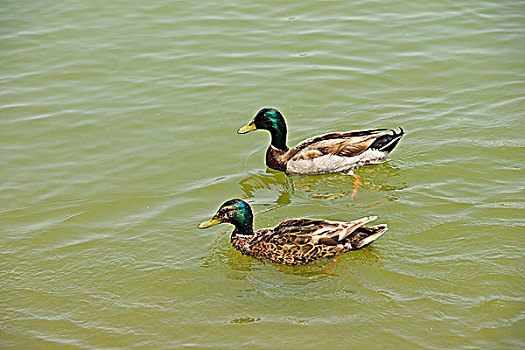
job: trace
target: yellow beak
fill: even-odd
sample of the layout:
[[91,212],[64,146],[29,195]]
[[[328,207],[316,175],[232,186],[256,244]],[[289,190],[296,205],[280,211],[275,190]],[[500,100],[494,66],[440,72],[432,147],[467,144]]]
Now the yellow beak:
[[197,227],[202,229],[205,228],[207,228],[219,224],[223,222],[218,218],[215,217],[211,219],[202,223]]
[[253,121],[243,127],[237,130],[239,131],[236,131],[240,134],[244,134],[252,131],[257,129]]

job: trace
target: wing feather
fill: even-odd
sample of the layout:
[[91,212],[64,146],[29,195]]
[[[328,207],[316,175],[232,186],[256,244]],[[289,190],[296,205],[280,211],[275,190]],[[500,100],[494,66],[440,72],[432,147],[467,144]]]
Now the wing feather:
[[326,155],[335,155],[345,157],[353,157],[359,155],[369,148],[372,143],[379,137],[385,134],[377,132],[387,129],[374,129],[372,130],[337,133],[331,133],[311,138],[300,143],[289,151],[288,155],[288,159],[293,161],[314,159]]

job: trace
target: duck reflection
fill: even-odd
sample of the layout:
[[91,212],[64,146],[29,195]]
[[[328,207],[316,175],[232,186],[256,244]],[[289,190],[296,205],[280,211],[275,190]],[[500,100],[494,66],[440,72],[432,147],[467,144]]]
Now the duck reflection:
[[[400,190],[407,187],[402,170],[385,164],[381,164],[373,167],[367,166],[354,170],[354,174],[329,174],[317,176],[302,176],[298,178],[295,184],[295,188],[306,192],[310,198],[319,199],[334,200],[347,197],[351,200],[362,191],[369,191],[392,192]],[[355,187],[354,177],[359,178],[359,185]]]
[[[291,175],[270,169],[254,173],[239,182],[245,200],[265,198],[264,194],[273,196],[277,193],[277,198],[270,200],[270,205],[265,211],[271,210],[291,204],[292,194],[296,191],[302,191],[310,198],[317,199],[334,200],[346,197],[352,200],[357,191],[354,185],[354,177],[344,173],[317,175]],[[394,192],[407,187],[405,176],[403,170],[388,164],[384,163],[378,165],[361,167],[353,171],[359,176],[361,183],[358,189],[369,191]]]
[[[371,245],[347,254],[340,255],[334,258],[325,258],[314,261],[306,265],[298,266],[290,266],[278,264],[268,261],[254,259],[242,254],[227,244],[225,237],[220,237],[214,242],[211,254],[201,257],[201,267],[220,269],[228,279],[235,280],[243,280],[248,279],[256,282],[265,276],[274,281],[280,274],[298,277],[294,280],[294,284],[303,284],[305,285],[315,283],[338,276],[340,274],[346,274],[352,271],[352,266],[358,266],[362,264],[378,266],[382,266],[384,259],[383,248]],[[270,276],[267,275],[278,273],[278,275]],[[274,267],[269,270],[268,267]]]
[[271,200],[272,206],[266,210],[270,210],[291,204],[291,194],[295,191],[293,178],[282,172],[276,171],[268,168],[267,170],[254,173],[239,182],[244,199],[249,200],[257,197],[258,199],[265,198],[264,193],[265,192],[269,193],[273,196],[277,193],[277,199]]

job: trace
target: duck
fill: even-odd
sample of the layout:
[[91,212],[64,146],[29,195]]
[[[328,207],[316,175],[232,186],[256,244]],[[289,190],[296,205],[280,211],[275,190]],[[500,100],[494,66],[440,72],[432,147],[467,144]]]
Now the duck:
[[290,149],[287,145],[287,126],[283,116],[276,108],[262,108],[248,124],[237,130],[238,134],[243,134],[260,129],[269,131],[271,135],[271,142],[266,152],[266,164],[269,168],[290,173],[304,174],[311,175],[329,173],[347,172],[359,166],[381,163],[396,146],[405,133],[401,126],[399,133],[391,129],[392,133],[386,133],[387,129],[382,128],[356,131],[334,132],[308,138]]
[[198,228],[205,229],[223,223],[229,223],[235,227],[231,235],[231,244],[243,254],[261,260],[267,260],[275,263],[294,266],[304,265],[320,258],[332,258],[339,254],[358,249],[370,244],[387,231],[387,224],[381,224],[374,226],[363,226],[369,222],[375,220],[378,216],[369,216],[347,222],[308,218],[298,218],[286,220],[271,228],[263,228],[253,231],[253,213],[249,204],[241,199],[232,199],[223,203],[211,219],[200,224]]

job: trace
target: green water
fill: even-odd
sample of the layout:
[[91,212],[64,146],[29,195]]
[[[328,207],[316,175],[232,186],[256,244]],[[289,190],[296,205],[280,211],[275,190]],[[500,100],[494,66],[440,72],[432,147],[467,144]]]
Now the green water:
[[[524,218],[525,5],[523,1],[381,2],[366,0],[355,2],[280,1],[198,2],[9,1],[0,3],[0,302],[0,347],[4,349],[163,349],[196,348],[223,349],[521,349],[525,347]],[[389,231],[369,247],[340,256],[339,261],[321,261],[295,268],[266,263],[242,255],[229,245],[230,225],[197,230],[197,224],[210,218],[223,201],[241,197],[253,206],[256,228],[271,226],[287,218],[304,216],[346,221],[367,215],[379,215],[377,222],[389,224]],[[408,132],[386,163],[358,169],[364,187],[351,199],[353,178],[345,175],[289,176],[266,169],[263,160],[269,137],[264,131],[237,136],[236,130],[247,123],[261,107],[276,106],[287,118],[290,145],[322,132],[401,126]]]

